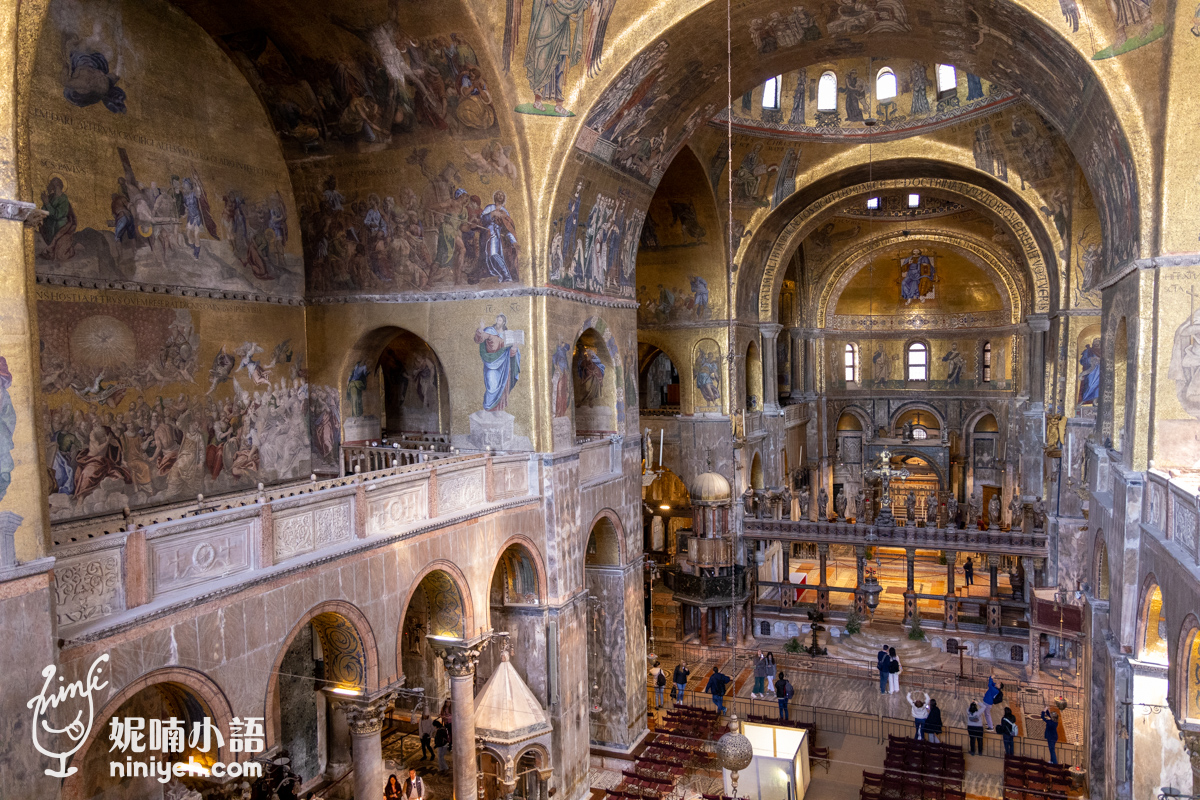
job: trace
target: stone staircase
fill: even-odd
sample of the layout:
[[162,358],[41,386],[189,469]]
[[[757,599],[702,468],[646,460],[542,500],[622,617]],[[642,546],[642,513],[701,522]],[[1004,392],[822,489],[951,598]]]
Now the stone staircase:
[[865,629],[858,634],[829,640],[829,656],[861,665],[874,666],[879,648],[884,644],[895,648],[902,665],[907,668],[958,670],[958,658],[933,648],[927,641],[908,640],[906,630],[898,626],[890,626],[881,629]]

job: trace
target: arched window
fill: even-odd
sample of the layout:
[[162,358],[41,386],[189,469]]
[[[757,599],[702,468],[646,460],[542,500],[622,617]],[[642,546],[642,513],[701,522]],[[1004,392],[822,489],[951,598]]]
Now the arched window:
[[826,71],[821,76],[818,83],[817,106],[817,111],[832,111],[837,110],[838,82],[836,74],[832,71]]
[[907,349],[907,381],[928,381],[928,348],[923,342],[912,342]]
[[1097,563],[1096,587],[1095,596],[1097,600],[1110,600],[1110,579],[1106,545],[1102,539],[1098,544]]
[[937,70],[937,81],[939,94],[943,92],[948,92],[957,88],[957,79],[956,70],[953,65],[939,64]]
[[897,80],[892,68],[884,67],[877,72],[876,85],[876,96],[877,100],[882,101],[893,99],[897,96]]
[[777,76],[767,80],[764,84],[762,106],[765,109],[776,110],[780,108],[780,95],[782,76]]
[[845,379],[847,383],[853,383],[858,381],[858,369],[859,363],[857,347],[854,343],[847,343],[844,352],[844,361]]
[[908,196],[907,204],[909,208],[917,208],[920,206],[921,198],[920,194],[916,193],[909,193]]
[[914,426],[912,433],[912,438],[915,440],[923,440],[928,438],[928,432],[926,428],[922,427]]
[[867,200],[866,206],[868,210],[878,210],[880,207],[880,199],[877,195],[876,197],[872,197]]
[[982,361],[982,380],[985,384],[991,382],[991,356],[992,350],[990,342],[985,342],[983,346]]

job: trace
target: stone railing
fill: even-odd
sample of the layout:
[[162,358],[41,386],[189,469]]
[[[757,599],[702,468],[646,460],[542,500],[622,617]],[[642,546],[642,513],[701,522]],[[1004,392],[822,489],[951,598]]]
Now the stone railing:
[[581,485],[611,478],[622,471],[622,441],[618,436],[609,435],[600,437],[593,437],[579,443],[579,473],[578,480]]
[[393,442],[388,444],[362,444],[342,445],[343,475],[351,475],[361,472],[371,472],[396,467],[400,467],[423,463],[436,459],[444,459],[452,456],[448,444],[444,443],[417,444]]
[[1175,477],[1152,468],[1146,474],[1146,490],[1143,495],[1142,527],[1161,540],[1174,543],[1181,552],[1176,553],[1188,567],[1200,566],[1200,483],[1200,474],[1187,474]]
[[324,481],[313,481],[222,499],[207,506],[178,507],[121,519],[120,526],[97,520],[55,528],[55,586],[60,637],[80,638],[213,592],[236,590],[240,585],[387,541],[402,540],[463,519],[540,496],[537,461],[527,453],[503,456],[463,455]]
[[743,521],[745,538],[759,540],[801,541],[889,547],[960,550],[1018,555],[1047,556],[1047,537],[1044,531],[1023,532],[1019,530],[1012,531],[918,527],[889,527],[843,522],[822,522],[747,518]]

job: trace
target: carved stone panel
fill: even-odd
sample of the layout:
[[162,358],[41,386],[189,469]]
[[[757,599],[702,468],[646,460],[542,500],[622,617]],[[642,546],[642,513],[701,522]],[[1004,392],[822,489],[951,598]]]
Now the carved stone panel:
[[97,552],[58,560],[54,569],[55,590],[57,599],[56,605],[58,624],[64,627],[91,621],[124,610],[124,589],[121,577],[120,553],[116,550],[104,550]]
[[252,523],[247,521],[216,528],[163,537],[149,541],[152,569],[152,592],[154,596],[200,584],[212,579],[249,570],[252,566],[253,536]]
[[1166,508],[1164,487],[1152,482],[1148,484],[1147,500],[1148,506],[1146,518],[1146,522],[1161,531],[1165,532],[1166,524]]
[[367,522],[367,535],[371,536],[385,534],[398,527],[426,519],[428,515],[428,482],[422,481],[396,487],[379,496],[369,495]]
[[499,465],[495,467],[493,472],[494,490],[498,499],[504,499],[528,494],[529,482],[529,475],[527,462]]
[[484,469],[473,469],[438,477],[437,509],[439,516],[448,514],[480,504],[484,503],[486,498]]
[[274,525],[274,558],[277,563],[297,555],[310,552],[314,549],[314,533],[313,512],[307,511],[289,516],[276,518]]
[[579,482],[583,483],[600,476],[605,475],[611,471],[611,464],[610,445],[605,443],[601,445],[588,446],[581,450],[580,455]]
[[1181,504],[1177,503],[1175,507],[1174,520],[1174,529],[1171,536],[1189,553],[1194,553],[1196,545],[1196,530],[1197,516],[1193,510]]
[[353,534],[348,505],[343,504],[320,509],[315,512],[315,546],[319,549],[334,544],[349,540]]

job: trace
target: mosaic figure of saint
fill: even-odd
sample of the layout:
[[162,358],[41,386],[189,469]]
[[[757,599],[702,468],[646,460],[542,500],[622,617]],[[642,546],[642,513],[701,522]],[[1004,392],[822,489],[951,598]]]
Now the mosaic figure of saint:
[[484,390],[483,407],[484,411],[502,411],[507,407],[509,393],[517,383],[520,372],[520,354],[517,345],[519,337],[507,328],[506,315],[498,315],[491,326],[481,322],[474,336],[474,340],[480,347],[480,356],[483,366]]

